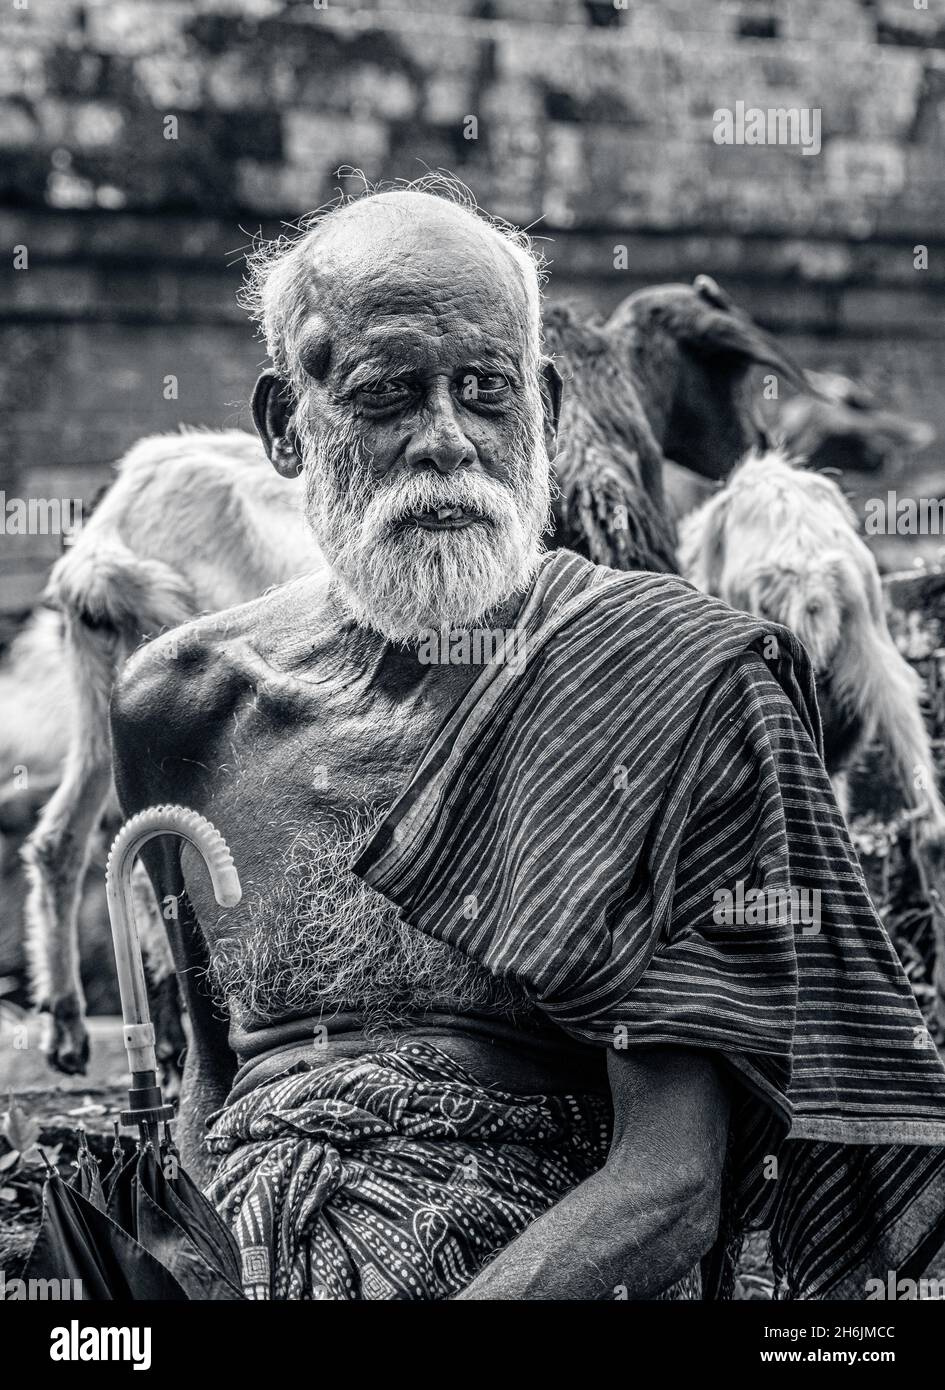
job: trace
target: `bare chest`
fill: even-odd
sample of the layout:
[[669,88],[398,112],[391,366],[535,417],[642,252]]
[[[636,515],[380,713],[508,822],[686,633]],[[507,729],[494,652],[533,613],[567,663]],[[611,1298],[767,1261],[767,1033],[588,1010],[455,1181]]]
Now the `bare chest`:
[[216,824],[230,845],[244,888],[243,903],[225,912],[215,904],[202,863],[186,848],[182,860],[186,888],[208,943],[256,928],[266,904],[288,904],[300,855],[324,860],[324,874],[344,882],[348,864],[371,829],[406,786],[428,742],[476,674],[455,667],[425,668],[394,659],[352,669],[350,661],[335,662],[331,653],[322,653],[290,670],[252,671],[225,717],[207,731],[189,801]]

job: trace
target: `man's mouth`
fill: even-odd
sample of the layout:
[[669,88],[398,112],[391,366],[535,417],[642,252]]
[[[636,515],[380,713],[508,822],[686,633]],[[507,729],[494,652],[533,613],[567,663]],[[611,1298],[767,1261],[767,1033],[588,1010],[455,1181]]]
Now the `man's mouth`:
[[483,521],[480,514],[457,505],[443,505],[429,509],[409,514],[408,520],[425,529],[438,530],[447,530],[460,529]]

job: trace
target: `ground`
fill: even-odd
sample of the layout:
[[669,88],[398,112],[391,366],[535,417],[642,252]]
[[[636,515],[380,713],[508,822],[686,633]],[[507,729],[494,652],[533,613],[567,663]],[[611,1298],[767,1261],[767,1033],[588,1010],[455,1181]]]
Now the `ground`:
[[0,1087],[7,1096],[0,1122],[0,1265],[8,1279],[17,1277],[17,1266],[27,1253],[39,1224],[45,1167],[41,1149],[67,1179],[73,1174],[78,1128],[84,1126],[90,1146],[98,1158],[109,1156],[114,1137],[114,1121],[127,1101],[127,1077],[120,1019],[91,1019],[92,1063],[88,1077],[66,1078],[49,1073],[39,1045],[42,1036],[38,1022],[12,1010],[0,1011]]

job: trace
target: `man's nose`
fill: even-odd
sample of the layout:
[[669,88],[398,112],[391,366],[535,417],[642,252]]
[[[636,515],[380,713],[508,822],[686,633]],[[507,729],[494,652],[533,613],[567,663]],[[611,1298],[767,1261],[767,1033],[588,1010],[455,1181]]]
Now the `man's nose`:
[[457,412],[457,407],[448,389],[437,390],[426,405],[422,417],[405,452],[406,463],[412,467],[432,467],[444,475],[475,463],[477,455],[474,447],[463,431]]

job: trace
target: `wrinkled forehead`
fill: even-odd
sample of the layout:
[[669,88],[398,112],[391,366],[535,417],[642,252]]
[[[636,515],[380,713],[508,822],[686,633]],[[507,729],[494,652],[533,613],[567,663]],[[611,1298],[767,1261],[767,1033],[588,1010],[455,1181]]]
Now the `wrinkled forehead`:
[[509,246],[487,225],[453,208],[417,216],[399,209],[367,209],[358,217],[353,207],[324,228],[307,249],[302,291],[305,299],[297,348],[305,369],[318,376],[329,370],[343,348],[346,356],[363,344],[415,351],[422,355],[448,354],[453,344],[502,350],[514,358],[523,358],[537,351],[537,327],[523,267]]

